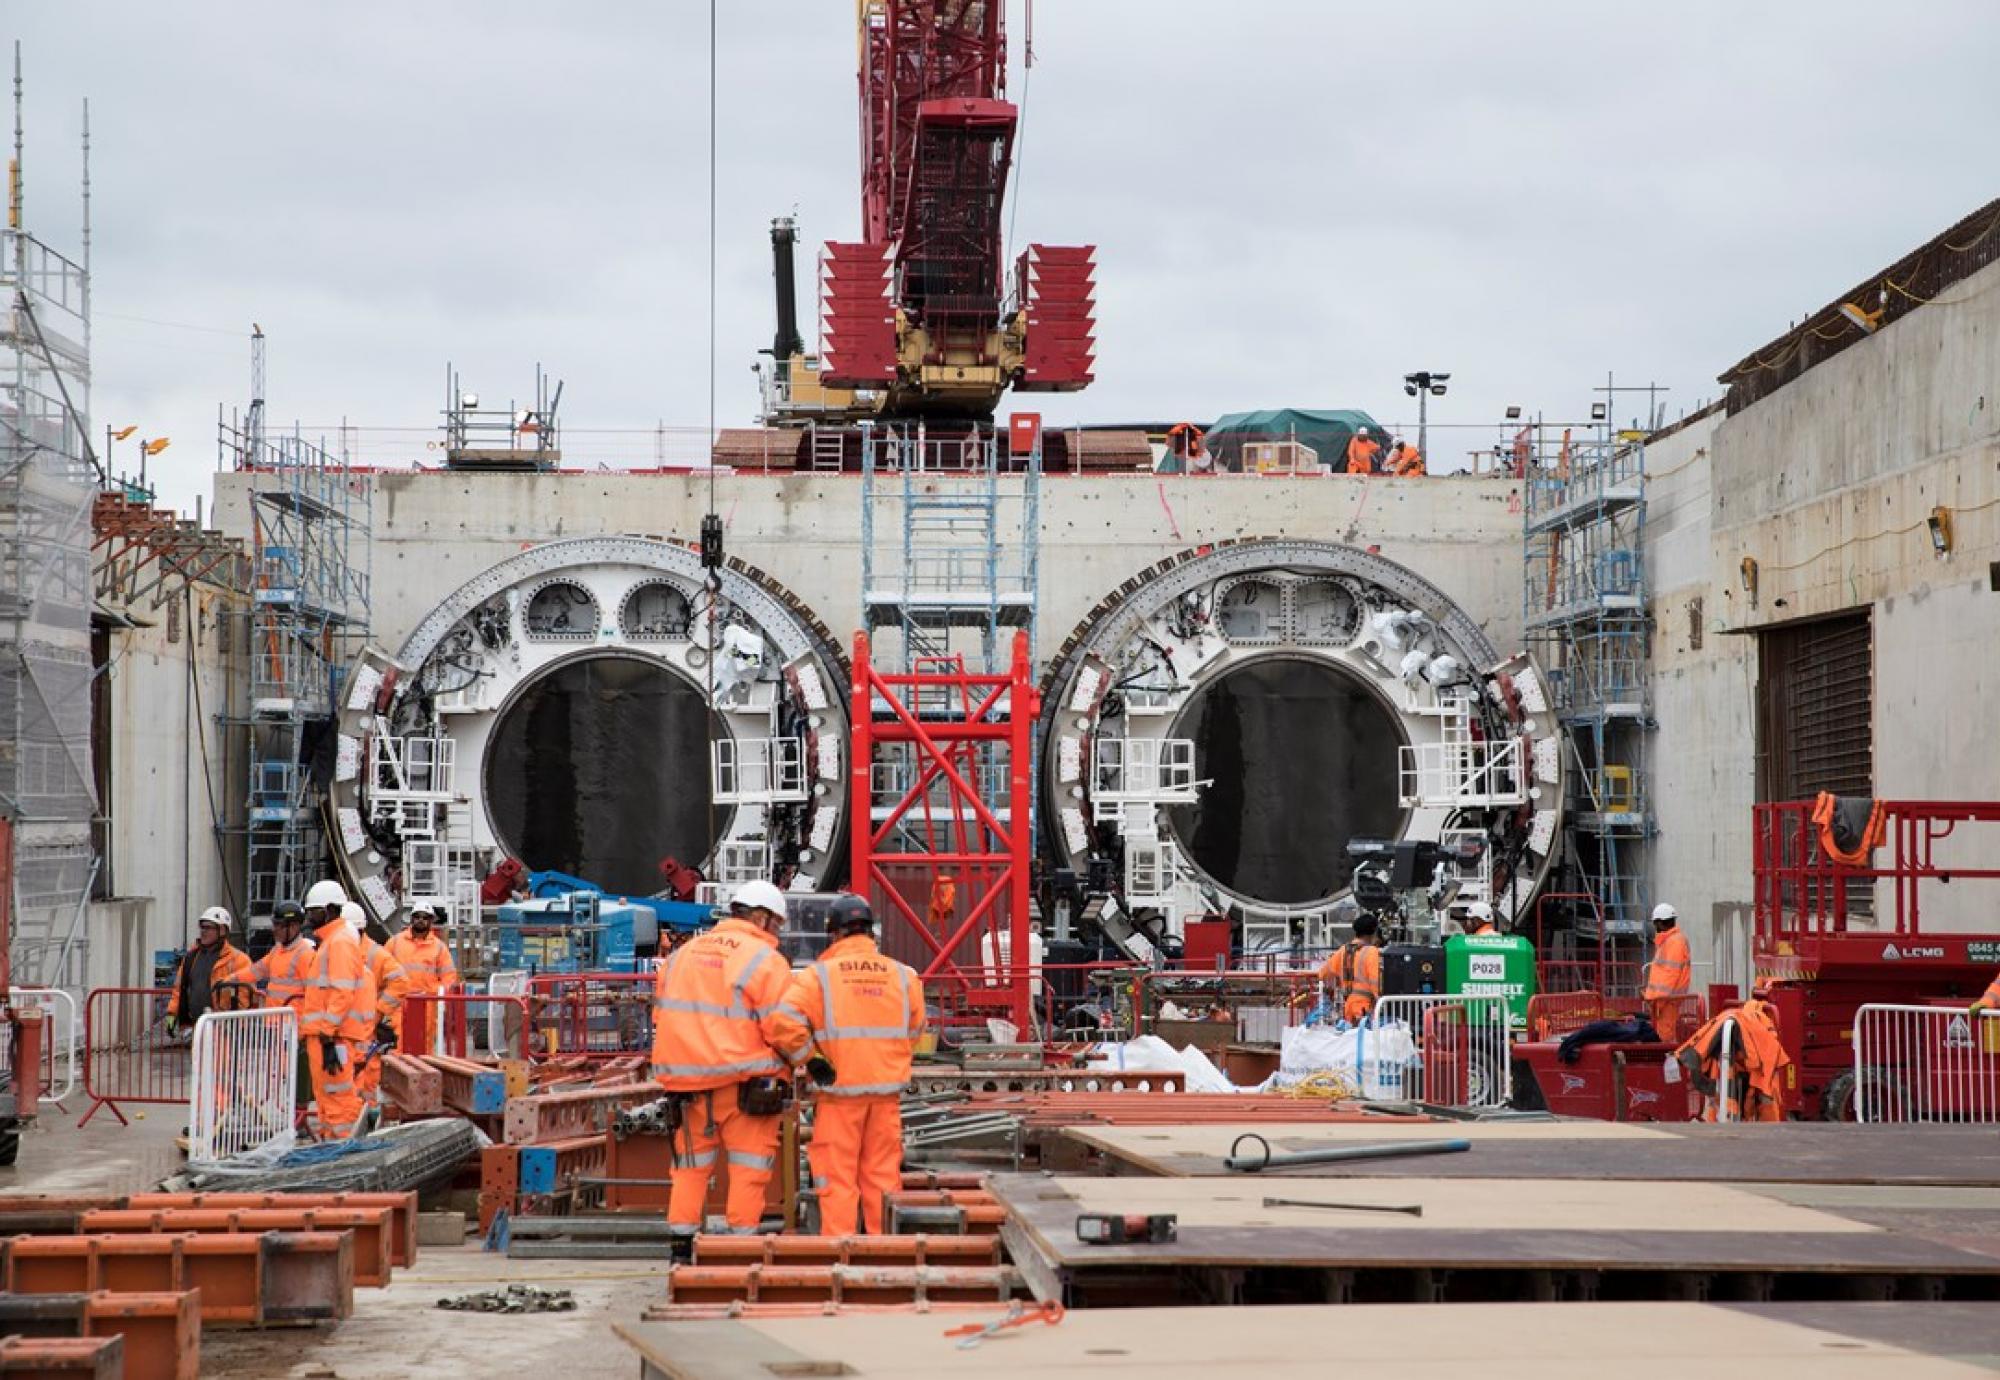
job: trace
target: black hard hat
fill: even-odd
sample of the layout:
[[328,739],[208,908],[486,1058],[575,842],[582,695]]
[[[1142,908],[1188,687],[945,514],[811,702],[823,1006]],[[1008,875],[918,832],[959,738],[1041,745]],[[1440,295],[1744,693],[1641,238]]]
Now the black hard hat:
[[285,900],[277,903],[274,908],[273,917],[273,924],[303,924],[305,920],[305,912],[297,901]]
[[837,933],[858,930],[873,929],[875,922],[871,907],[866,900],[856,895],[844,894],[834,900],[828,908],[826,922],[828,931]]

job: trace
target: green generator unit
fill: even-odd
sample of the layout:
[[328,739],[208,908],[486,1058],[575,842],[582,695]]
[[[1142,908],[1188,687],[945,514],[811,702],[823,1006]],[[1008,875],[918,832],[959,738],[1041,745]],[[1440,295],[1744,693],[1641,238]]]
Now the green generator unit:
[[1536,993],[1534,945],[1524,936],[1505,934],[1474,936],[1459,934],[1445,938],[1445,992],[1471,995],[1494,994],[1504,996],[1511,1029],[1525,1030],[1529,999]]

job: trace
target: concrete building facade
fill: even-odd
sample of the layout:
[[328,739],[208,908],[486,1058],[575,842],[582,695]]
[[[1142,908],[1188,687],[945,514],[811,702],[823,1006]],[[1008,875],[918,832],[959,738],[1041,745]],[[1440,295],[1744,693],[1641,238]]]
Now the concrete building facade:
[[[1869,669],[1864,691],[1869,794],[1885,799],[2000,800],[2000,760],[1989,709],[2000,694],[2000,263],[1982,268],[1732,414],[1719,407],[1649,446],[1648,564],[1654,593],[1654,763],[1659,832],[1651,853],[1655,893],[1692,918],[1697,963],[1724,980],[1745,981],[1752,882],[1750,804],[1791,794],[1771,777],[1784,734],[1808,731],[1771,703],[1776,640],[1788,632],[1865,618]],[[1925,890],[1924,924],[1953,930],[2000,928],[1977,886]],[[1940,551],[1930,520],[1940,508],[1950,546]],[[1851,734],[1856,719],[1847,714],[1828,730]],[[1878,921],[1887,923],[1887,894],[1876,899]]]

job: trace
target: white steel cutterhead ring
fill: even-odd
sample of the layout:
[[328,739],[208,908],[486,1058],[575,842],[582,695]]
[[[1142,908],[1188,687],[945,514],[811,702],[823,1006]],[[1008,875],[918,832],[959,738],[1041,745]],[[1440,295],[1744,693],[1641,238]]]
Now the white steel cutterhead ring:
[[801,891],[825,885],[843,868],[848,737],[847,670],[833,637],[794,596],[756,568],[734,560],[708,573],[694,548],[636,537],[587,537],[543,543],[495,565],[443,599],[391,657],[372,648],[357,661],[342,688],[334,778],[329,794],[332,847],[351,890],[391,929],[422,899],[448,917],[476,903],[477,882],[503,858],[579,876],[615,894],[654,894],[666,889],[670,858],[726,885],[761,877]]
[[1248,949],[1326,944],[1349,912],[1349,838],[1436,842],[1480,858],[1458,877],[1459,900],[1488,899],[1504,919],[1523,911],[1547,870],[1564,800],[1559,730],[1542,675],[1525,655],[1501,656],[1475,621],[1440,590],[1404,566],[1358,549],[1329,542],[1251,539],[1191,550],[1140,573],[1095,608],[1053,659],[1044,688],[1042,812],[1052,856],[1162,934],[1209,913],[1238,919]]

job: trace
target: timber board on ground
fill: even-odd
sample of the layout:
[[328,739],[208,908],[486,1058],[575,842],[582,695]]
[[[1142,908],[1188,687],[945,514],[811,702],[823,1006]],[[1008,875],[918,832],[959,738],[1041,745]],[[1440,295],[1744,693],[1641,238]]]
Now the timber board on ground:
[[1419,1326],[1403,1308],[1362,1304],[1270,1307],[1236,1312],[1222,1328],[1211,1308],[1161,1308],[1070,1311],[1059,1324],[1015,1327],[968,1350],[943,1334],[969,1319],[918,1314],[619,1325],[616,1330],[642,1357],[643,1375],[654,1380],[770,1380],[774,1376],[842,1375],[870,1380],[908,1380],[939,1375],[1049,1379],[1144,1374],[1151,1380],[1210,1380],[1219,1375],[1256,1375],[1272,1380],[1319,1380],[1337,1355],[1341,1371],[1444,1380],[1479,1374],[1528,1373],[1549,1380],[1617,1375],[1620,1380],[1684,1380],[1691,1375],[1754,1375],[1760,1380],[1865,1380],[1892,1375],[1917,1380],[1975,1377],[2000,1369],[2000,1304],[1878,1303],[1728,1305],[1670,1302],[1607,1303],[1583,1310],[1552,1303],[1443,1305],[1425,1310]]
[[1293,1168],[1283,1173],[1311,1177],[1480,1178],[1799,1183],[1873,1185],[2000,1185],[2000,1136],[1991,1127],[1863,1126],[1822,1123],[1780,1123],[1775,1125],[1629,1124],[1586,1121],[1432,1123],[1384,1128],[1350,1125],[1208,1125],[1181,1127],[1067,1127],[1064,1137],[1105,1157],[1107,1163],[1150,1175],[1202,1178],[1228,1174],[1222,1162],[1239,1135],[1262,1135],[1275,1155],[1322,1148],[1404,1140],[1464,1138],[1473,1142],[1467,1153]]

